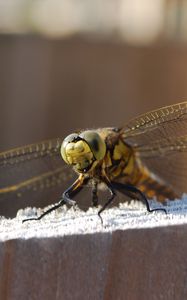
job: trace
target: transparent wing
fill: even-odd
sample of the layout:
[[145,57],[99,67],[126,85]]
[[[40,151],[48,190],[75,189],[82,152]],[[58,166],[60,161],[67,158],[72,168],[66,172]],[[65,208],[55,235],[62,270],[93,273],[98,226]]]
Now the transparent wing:
[[172,105],[156,110],[150,112],[140,116],[129,122],[124,128],[122,133],[124,140],[134,148],[136,153],[140,158],[143,164],[153,173],[162,179],[166,184],[171,186],[179,195],[187,191],[187,101],[179,104]]
[[23,147],[18,148],[1,153],[0,154],[0,215],[6,215],[13,216],[18,209],[28,206],[43,206],[58,201],[63,191],[66,189],[76,176],[72,169],[67,166],[63,161],[60,155],[60,149],[62,141],[61,139],[54,139]]

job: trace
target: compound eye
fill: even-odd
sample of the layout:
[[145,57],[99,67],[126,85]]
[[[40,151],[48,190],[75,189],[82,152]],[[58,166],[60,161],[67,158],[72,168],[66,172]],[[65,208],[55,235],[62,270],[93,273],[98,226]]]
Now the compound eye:
[[80,140],[81,141],[76,142],[74,147],[75,151],[79,153],[84,152],[85,148],[84,146],[84,142]]
[[68,151],[66,150],[74,147],[72,143],[73,142],[78,138],[78,134],[74,133],[69,135],[64,139],[64,141],[62,143],[60,153],[61,151],[61,155],[64,161],[68,164],[70,164],[67,158],[66,152]]
[[80,137],[84,139],[86,141],[95,157],[98,161],[104,158],[104,156],[106,152],[106,146],[105,142],[102,138],[97,132],[89,130],[90,131],[85,131],[80,134]]
[[62,143],[60,153],[61,151],[61,155],[64,161],[68,164],[69,164],[69,163],[66,156],[66,148],[67,144],[65,147],[64,143]]

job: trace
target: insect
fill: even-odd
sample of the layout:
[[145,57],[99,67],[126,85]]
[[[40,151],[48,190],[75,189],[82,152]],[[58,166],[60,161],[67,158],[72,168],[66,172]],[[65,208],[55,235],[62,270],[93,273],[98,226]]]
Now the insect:
[[[104,205],[98,212],[99,216],[110,204],[114,199],[117,191],[133,199],[139,200],[145,203],[147,211],[151,212],[157,210],[161,210],[166,212],[165,208],[159,208],[151,209],[148,200],[154,197],[163,204],[166,199],[172,200],[180,196],[187,191],[187,166],[186,162],[187,154],[187,101],[177,104],[168,106],[143,114],[127,123],[126,125],[120,128],[104,128],[93,130],[88,130],[71,134],[64,139],[55,139],[7,151],[0,154],[1,181],[3,182],[4,175],[7,168],[17,170],[18,166],[23,170],[28,161],[32,166],[30,177],[25,180],[21,180],[14,184],[5,185],[0,188],[0,198],[11,194],[18,195],[26,189],[36,188],[36,194],[38,189],[46,189],[48,185],[55,185],[63,180],[64,177],[71,172],[62,161],[62,157],[67,165],[72,166],[78,177],[64,192],[59,202],[55,204],[49,209],[39,216],[25,220],[39,220],[47,214],[65,204],[74,205],[77,203],[72,198],[86,185],[91,181],[92,195],[92,202],[93,206],[97,206],[99,202],[98,193],[99,186],[102,184],[109,190],[110,196]],[[44,171],[41,165],[42,174],[32,174],[32,170],[37,170],[39,167],[39,162],[44,164],[47,159],[49,170]],[[54,158],[58,159],[54,165]]]

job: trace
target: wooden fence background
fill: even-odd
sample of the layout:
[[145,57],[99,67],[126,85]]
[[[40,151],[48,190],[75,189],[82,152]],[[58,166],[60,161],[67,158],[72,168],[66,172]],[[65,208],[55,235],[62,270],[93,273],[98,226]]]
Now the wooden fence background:
[[58,40],[29,35],[0,35],[0,150],[37,141],[48,138],[65,135],[77,129],[104,126],[120,126],[132,117],[149,110],[161,106],[181,101],[187,98],[187,46],[182,43],[161,43],[145,47],[137,47],[129,46],[123,43],[118,43],[107,40],[94,40],[77,37]]

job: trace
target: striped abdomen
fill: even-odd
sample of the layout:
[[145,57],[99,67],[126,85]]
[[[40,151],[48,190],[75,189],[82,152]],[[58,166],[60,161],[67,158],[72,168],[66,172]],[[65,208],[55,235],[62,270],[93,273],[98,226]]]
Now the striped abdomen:
[[177,198],[177,194],[173,191],[171,187],[170,187],[158,180],[157,179],[156,177],[150,174],[144,174],[143,178],[140,181],[137,185],[137,186],[141,191],[145,193],[145,194],[148,199],[153,199],[151,198],[156,197],[158,201],[163,202],[167,199],[172,200],[173,200]]

